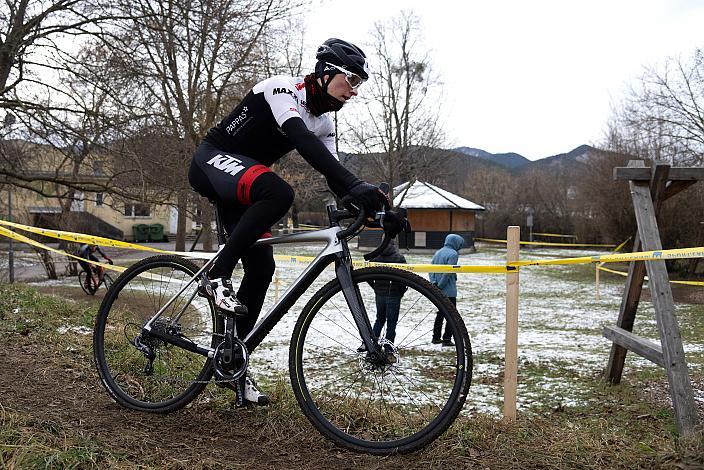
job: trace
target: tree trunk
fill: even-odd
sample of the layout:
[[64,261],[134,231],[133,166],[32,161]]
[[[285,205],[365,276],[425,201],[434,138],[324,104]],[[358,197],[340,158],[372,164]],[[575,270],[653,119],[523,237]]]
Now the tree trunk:
[[299,226],[299,212],[296,203],[294,202],[291,207],[290,212],[291,216],[292,224],[294,228],[298,228]]
[[201,221],[203,233],[202,234],[201,239],[203,246],[203,250],[207,252],[213,251],[213,242],[214,240],[212,228],[212,222],[214,215],[213,205],[201,198]]
[[51,255],[48,251],[42,249],[36,248],[35,249],[41,261],[47,275],[48,279],[54,280],[58,278],[56,270],[56,266],[54,261]]
[[178,214],[177,227],[176,242],[175,251],[185,251],[186,224],[187,220],[187,215],[188,193],[184,190],[179,190],[177,197],[177,210]]

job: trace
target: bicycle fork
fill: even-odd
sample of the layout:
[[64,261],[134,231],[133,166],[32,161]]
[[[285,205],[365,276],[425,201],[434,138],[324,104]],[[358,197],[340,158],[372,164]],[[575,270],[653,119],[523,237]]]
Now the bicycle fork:
[[335,261],[336,276],[341,286],[343,295],[348,305],[363,342],[369,355],[369,359],[373,361],[383,361],[384,355],[376,337],[372,331],[372,327],[359,290],[357,286],[352,280],[351,265],[351,260],[347,257],[341,257]]

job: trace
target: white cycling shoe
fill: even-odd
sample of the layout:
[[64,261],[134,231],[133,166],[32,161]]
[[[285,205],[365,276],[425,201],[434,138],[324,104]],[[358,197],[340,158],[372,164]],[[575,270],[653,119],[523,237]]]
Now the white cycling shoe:
[[201,281],[200,290],[213,300],[216,306],[223,311],[241,315],[247,314],[248,310],[246,306],[241,303],[235,296],[231,279],[227,278],[216,278],[211,280],[206,277]]
[[262,406],[268,405],[270,402],[269,396],[258,389],[254,380],[248,375],[240,383],[238,388],[242,388],[244,404],[250,403]]

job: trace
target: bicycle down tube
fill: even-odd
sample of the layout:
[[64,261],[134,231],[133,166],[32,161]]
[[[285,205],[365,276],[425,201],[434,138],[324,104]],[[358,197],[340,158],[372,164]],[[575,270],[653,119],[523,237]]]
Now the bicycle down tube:
[[[342,229],[336,226],[318,231],[292,234],[258,240],[253,246],[285,244],[289,243],[326,242],[326,246],[295,280],[271,308],[255,325],[244,341],[250,353],[258,346],[272,329],[307,290],[326,267],[335,262],[336,275],[343,289],[344,296],[360,333],[360,338],[371,351],[376,350],[376,342],[373,337],[370,321],[359,294],[352,283],[350,254],[345,241],[339,239],[337,235]],[[196,353],[212,356],[215,349],[193,344],[189,341],[153,330],[151,326],[161,315],[214,261],[221,251],[222,246],[217,254],[204,265],[143,327],[148,334]]]

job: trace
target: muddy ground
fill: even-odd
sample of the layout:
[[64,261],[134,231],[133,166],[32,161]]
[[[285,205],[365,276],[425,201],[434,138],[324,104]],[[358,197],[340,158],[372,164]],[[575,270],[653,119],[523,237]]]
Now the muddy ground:
[[[549,417],[513,431],[491,418],[479,420],[476,442],[470,432],[457,432],[457,426],[428,448],[407,456],[376,457],[345,451],[327,442],[302,416],[284,381],[272,393],[275,404],[268,408],[235,409],[228,401],[229,392],[210,385],[198,401],[180,412],[164,415],[140,413],[120,408],[104,390],[93,365],[90,334],[72,333],[71,339],[59,340],[37,326],[1,335],[0,362],[0,413],[4,409],[21,415],[30,429],[41,429],[69,439],[84,438],[89,446],[96,446],[97,467],[145,468],[386,468],[624,468],[665,466],[682,467],[681,456],[668,453],[669,438],[656,418],[657,413],[635,411],[636,418],[608,416],[619,405],[606,405],[596,426],[613,426],[613,430],[587,429],[585,436],[598,436],[571,456],[567,436],[564,450],[553,450],[563,444],[551,433],[563,431],[550,428]],[[36,286],[40,292],[69,299],[89,311],[96,311],[102,296],[89,298],[76,286]],[[620,435],[628,431],[641,432],[651,433],[636,439],[656,448],[653,454],[620,456],[623,445]],[[642,397],[652,402],[653,411],[662,406],[669,407],[666,381],[656,380],[644,387]],[[704,462],[704,452],[695,450],[692,462]],[[500,443],[502,438],[527,438],[505,446]],[[584,419],[591,423],[592,417],[577,414],[575,420]],[[633,427],[629,419],[640,420]],[[614,396],[615,404],[623,398]],[[608,440],[598,437],[605,433]]]
[[[273,399],[282,393],[288,396],[278,398],[279,404],[268,408],[236,408],[228,403],[231,392],[209,385],[197,402],[178,412],[164,415],[142,413],[123,409],[110,398],[100,382],[92,360],[89,334],[75,336],[70,340],[76,345],[59,349],[45,338],[41,329],[27,329],[16,334],[6,335],[0,353],[0,405],[22,415],[31,423],[41,423],[41,427],[55,428],[57,433],[73,436],[79,435],[101,443],[109,450],[103,463],[107,466],[133,467],[137,464],[151,467],[226,468],[375,468],[393,466],[408,468],[425,468],[451,463],[445,459],[442,463],[431,451],[416,453],[411,456],[377,457],[344,451],[325,440],[306,420],[287,391],[273,390]],[[40,292],[56,295],[97,307],[102,299],[99,295],[89,299],[78,287],[38,287]],[[453,466],[462,465],[463,457],[459,455],[452,457]]]

